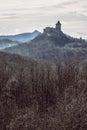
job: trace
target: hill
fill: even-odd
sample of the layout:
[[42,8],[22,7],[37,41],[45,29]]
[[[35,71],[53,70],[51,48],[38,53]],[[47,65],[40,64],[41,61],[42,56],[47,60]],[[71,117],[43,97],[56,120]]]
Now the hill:
[[81,39],[74,38],[64,33],[63,32],[61,29],[61,24],[58,20],[58,23],[57,23],[55,28],[53,28],[49,27],[45,28],[42,34],[38,36],[30,42],[26,42],[25,44],[16,46],[15,47],[11,47],[7,49],[3,50],[3,51],[15,54],[20,54],[18,55],[26,56],[36,59],[49,60],[54,61],[58,61],[56,60],[61,59],[63,60],[67,58],[68,57],[79,57],[81,59],[86,59],[87,57],[87,42],[84,40],[80,38]]
[[17,55],[13,55],[5,53],[0,53],[0,130],[86,130],[87,128],[87,63],[85,62],[81,62],[76,59],[77,60],[74,59],[68,60],[63,63],[58,61],[59,62],[55,64],[47,63],[49,62],[44,62],[36,61],[22,57]]
[[30,33],[25,33],[14,35],[0,36],[0,39],[6,39],[14,41],[22,42],[26,42],[30,41],[36,37],[40,34],[41,34],[39,31],[35,30],[34,32]]
[[0,50],[11,47],[15,46],[19,44],[21,44],[17,41],[13,41],[8,39],[0,39]]

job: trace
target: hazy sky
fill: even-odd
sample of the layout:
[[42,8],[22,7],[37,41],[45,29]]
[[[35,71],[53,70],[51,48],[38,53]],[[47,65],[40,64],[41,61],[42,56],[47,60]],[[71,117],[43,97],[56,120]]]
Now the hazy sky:
[[13,34],[23,32],[28,32],[32,31],[36,29],[40,31],[41,31],[47,26],[55,26],[55,24],[59,19],[62,23],[62,27],[64,32],[70,34],[74,36],[81,36],[85,38],[87,38],[87,0],[48,0],[0,0],[0,34]]

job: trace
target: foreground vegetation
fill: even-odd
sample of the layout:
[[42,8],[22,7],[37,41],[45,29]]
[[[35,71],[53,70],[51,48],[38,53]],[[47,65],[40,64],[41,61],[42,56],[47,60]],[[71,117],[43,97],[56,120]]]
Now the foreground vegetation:
[[19,56],[11,55],[3,53],[0,53],[0,130],[87,130],[87,63],[85,62],[81,63],[77,60],[74,59],[68,60],[63,63],[60,61],[54,64],[45,62],[45,63],[38,61],[34,61],[30,59],[26,59],[22,58]]

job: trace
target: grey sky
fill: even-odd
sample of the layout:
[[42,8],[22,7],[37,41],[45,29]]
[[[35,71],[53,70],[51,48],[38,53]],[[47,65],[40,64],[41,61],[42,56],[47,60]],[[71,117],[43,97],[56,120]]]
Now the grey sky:
[[55,24],[59,19],[62,23],[63,29],[65,33],[71,34],[73,36],[81,36],[85,38],[87,38],[87,0],[72,0],[74,1],[68,0],[0,0],[0,34],[12,34],[24,32],[28,32],[32,31],[36,29],[40,31],[41,31],[47,26],[55,26]]

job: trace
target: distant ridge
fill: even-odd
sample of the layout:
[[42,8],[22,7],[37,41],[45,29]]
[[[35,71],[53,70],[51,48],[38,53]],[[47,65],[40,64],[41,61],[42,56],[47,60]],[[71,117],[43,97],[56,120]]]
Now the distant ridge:
[[36,30],[32,32],[23,33],[14,35],[4,35],[0,36],[0,39],[8,39],[14,41],[22,42],[26,42],[30,41],[36,37],[40,34],[42,34],[38,31]]

